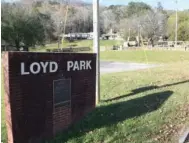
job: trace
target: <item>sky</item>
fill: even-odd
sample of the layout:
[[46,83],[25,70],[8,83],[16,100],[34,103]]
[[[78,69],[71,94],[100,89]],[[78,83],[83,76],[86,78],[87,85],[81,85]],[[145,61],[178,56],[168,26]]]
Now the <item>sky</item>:
[[[161,2],[163,7],[168,10],[173,10],[177,7],[176,6],[175,0],[99,0],[100,2],[100,4],[108,6],[109,5],[126,5],[130,2],[132,1],[135,2],[144,2],[152,6],[153,7],[157,6],[157,3],[160,2]],[[189,9],[189,0],[178,0],[178,4],[177,6],[179,10]],[[94,0],[82,0],[86,2],[90,2],[90,3]]]
[[[176,5],[175,1],[177,1],[175,0],[99,0],[101,5],[109,6],[110,5],[126,5],[130,2],[143,2],[148,4],[152,6],[152,7],[156,7],[158,2],[161,2],[162,5],[165,9],[170,10],[175,10],[176,8],[177,7],[178,7],[178,10],[182,10],[189,9],[189,0],[177,0],[178,1],[178,4]],[[81,0],[88,3],[92,3],[94,1],[92,0]],[[5,1],[9,1],[7,2],[14,1],[18,1],[16,0],[3,0]]]

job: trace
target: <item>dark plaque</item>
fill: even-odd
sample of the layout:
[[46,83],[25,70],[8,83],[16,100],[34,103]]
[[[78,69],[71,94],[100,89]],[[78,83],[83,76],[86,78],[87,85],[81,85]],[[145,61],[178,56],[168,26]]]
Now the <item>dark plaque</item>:
[[71,99],[71,79],[61,79],[59,80],[54,80],[53,82],[54,88],[53,86],[54,90],[54,102],[55,106],[60,105],[64,103],[69,102]]

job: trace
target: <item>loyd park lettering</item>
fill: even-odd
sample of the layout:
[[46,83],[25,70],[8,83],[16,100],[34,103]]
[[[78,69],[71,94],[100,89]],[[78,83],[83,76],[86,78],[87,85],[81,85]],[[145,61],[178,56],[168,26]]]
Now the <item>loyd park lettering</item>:
[[[57,71],[59,67],[57,62],[52,61],[50,62],[34,62],[32,63],[28,66],[26,66],[24,62],[21,62],[21,75],[25,75],[34,74],[34,75],[38,74],[42,72],[43,73],[53,73],[57,72]],[[92,62],[91,60],[87,61],[80,60],[82,61],[67,61],[67,69],[65,70],[70,71],[76,71],[85,70],[89,70],[93,69],[91,67],[91,62]]]

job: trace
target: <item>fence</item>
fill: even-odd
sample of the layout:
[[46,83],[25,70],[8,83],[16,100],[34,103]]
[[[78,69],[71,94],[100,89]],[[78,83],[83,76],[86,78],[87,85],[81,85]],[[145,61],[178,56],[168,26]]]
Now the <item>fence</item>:
[[91,51],[91,48],[89,47],[78,47],[76,48],[69,48],[55,49],[48,49],[45,51],[50,52],[69,52],[73,53],[77,52],[90,51]]

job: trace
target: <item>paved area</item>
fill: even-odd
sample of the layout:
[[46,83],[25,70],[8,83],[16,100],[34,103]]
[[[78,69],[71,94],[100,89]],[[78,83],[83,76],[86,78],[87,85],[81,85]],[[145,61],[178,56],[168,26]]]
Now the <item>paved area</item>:
[[189,143],[189,133],[185,141],[185,143]]
[[179,141],[179,143],[189,143],[189,127],[183,134],[180,138]]
[[153,65],[138,63],[125,62],[121,62],[101,61],[100,64],[100,70],[101,74],[110,73],[121,72],[128,71],[132,71],[136,70],[150,68],[155,67],[158,65]]
[[189,129],[188,129],[186,138],[184,143],[189,143]]

